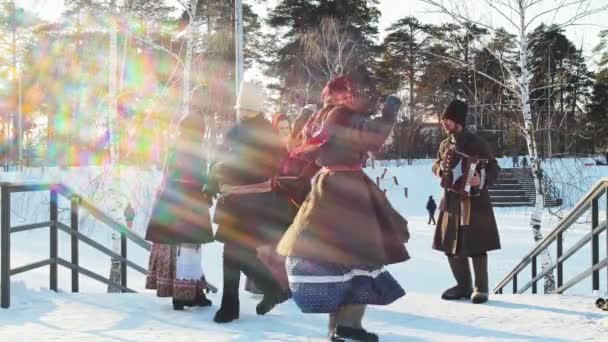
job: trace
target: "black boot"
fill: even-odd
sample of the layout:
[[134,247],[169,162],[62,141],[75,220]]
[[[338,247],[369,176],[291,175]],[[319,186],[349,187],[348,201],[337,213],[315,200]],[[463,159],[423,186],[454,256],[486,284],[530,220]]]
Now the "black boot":
[[284,302],[291,297],[289,292],[282,292],[278,295],[270,294],[264,295],[262,300],[256,307],[256,313],[259,315],[264,315],[273,309],[277,305]]
[[234,252],[238,251],[239,246],[224,244],[223,261],[223,289],[221,307],[216,313],[213,320],[217,323],[227,323],[239,318],[240,305],[239,300],[240,265],[237,256]]
[[173,298],[172,301],[173,309],[176,311],[182,311],[187,306],[191,306],[189,302],[180,300]]
[[457,285],[444,291],[442,295],[442,299],[447,300],[469,299],[472,292],[472,283],[469,263],[467,257],[448,255],[448,259],[451,270],[456,281]]
[[333,332],[335,333],[330,334],[329,339],[329,341],[334,342],[346,342],[346,340],[338,336],[337,333]]
[[346,326],[342,326],[338,325],[336,329],[335,333],[331,338],[337,338],[343,341],[348,340],[352,340],[364,342],[377,342],[380,340],[376,334],[369,332],[364,329],[359,329]]
[[222,304],[220,308],[216,313],[213,320],[217,323],[227,323],[237,319],[239,319],[239,315],[240,307],[239,299],[234,297],[228,298],[225,295],[222,299]]
[[488,270],[487,255],[483,254],[485,255],[477,256],[472,258],[473,263],[473,267],[475,275],[475,288],[471,296],[471,300],[474,304],[478,304],[487,302],[489,298],[488,279]]
[[205,294],[204,290],[201,289],[198,294],[196,301],[196,305],[200,307],[207,307],[212,305],[212,301],[207,298]]

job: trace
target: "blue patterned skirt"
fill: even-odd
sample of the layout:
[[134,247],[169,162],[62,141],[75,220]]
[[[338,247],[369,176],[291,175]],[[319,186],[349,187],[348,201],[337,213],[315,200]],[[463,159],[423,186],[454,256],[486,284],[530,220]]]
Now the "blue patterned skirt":
[[388,305],[406,294],[404,290],[386,269],[366,266],[347,266],[324,262],[318,262],[296,257],[286,257],[286,268],[293,299],[303,313],[335,313],[340,306],[351,304],[380,305]]

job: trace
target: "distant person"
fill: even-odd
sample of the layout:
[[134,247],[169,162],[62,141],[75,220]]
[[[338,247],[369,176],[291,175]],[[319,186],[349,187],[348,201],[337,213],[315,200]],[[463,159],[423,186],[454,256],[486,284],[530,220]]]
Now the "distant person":
[[282,144],[284,144],[286,148],[291,135],[291,124],[289,118],[285,114],[281,113],[276,113],[272,118],[272,126],[278,134]]
[[429,199],[426,205],[426,208],[429,214],[429,219],[427,224],[432,224],[436,225],[436,222],[434,216],[437,206],[432,196],[429,196]]
[[127,206],[124,211],[125,222],[126,222],[128,228],[131,229],[132,229],[133,223],[135,216],[135,212],[130,202],[129,202]]
[[605,159],[605,165],[607,165],[608,167],[608,147],[607,147],[604,153]]
[[520,167],[519,166],[519,156],[517,155],[513,155],[512,159],[513,167],[514,168]]
[[288,146],[289,151],[290,150],[298,146],[302,143],[304,138],[302,132],[305,125],[308,120],[317,110],[316,105],[312,104],[308,104],[301,109],[300,112],[294,121]]
[[527,168],[528,166],[528,161],[526,157],[527,156],[524,156],[521,163],[522,168]]

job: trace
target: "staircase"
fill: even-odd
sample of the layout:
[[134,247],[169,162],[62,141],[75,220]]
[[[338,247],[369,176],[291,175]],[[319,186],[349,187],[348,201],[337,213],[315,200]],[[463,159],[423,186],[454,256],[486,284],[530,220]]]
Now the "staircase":
[[[490,187],[489,191],[492,203],[494,207],[533,207],[536,201],[534,196],[536,195],[533,176],[531,168],[502,168],[498,178],[495,184]],[[562,201],[556,188],[546,176],[542,184],[545,191],[545,207],[554,207],[561,206]]]

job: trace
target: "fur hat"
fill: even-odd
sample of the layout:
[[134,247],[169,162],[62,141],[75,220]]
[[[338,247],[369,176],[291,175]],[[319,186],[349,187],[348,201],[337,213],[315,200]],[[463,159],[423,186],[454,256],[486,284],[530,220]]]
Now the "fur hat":
[[[265,109],[265,101],[266,97],[263,88],[259,85],[250,82],[242,81],[237,99],[237,104],[235,108],[238,112],[239,120],[244,113],[247,116],[252,116],[251,114],[255,113],[255,115],[260,113],[264,113]],[[250,113],[243,112],[243,110],[250,111],[254,113]]]
[[448,106],[442,116],[442,119],[449,119],[459,124],[464,127],[465,126],[466,118],[468,110],[468,106],[465,102],[458,100],[453,100]]

